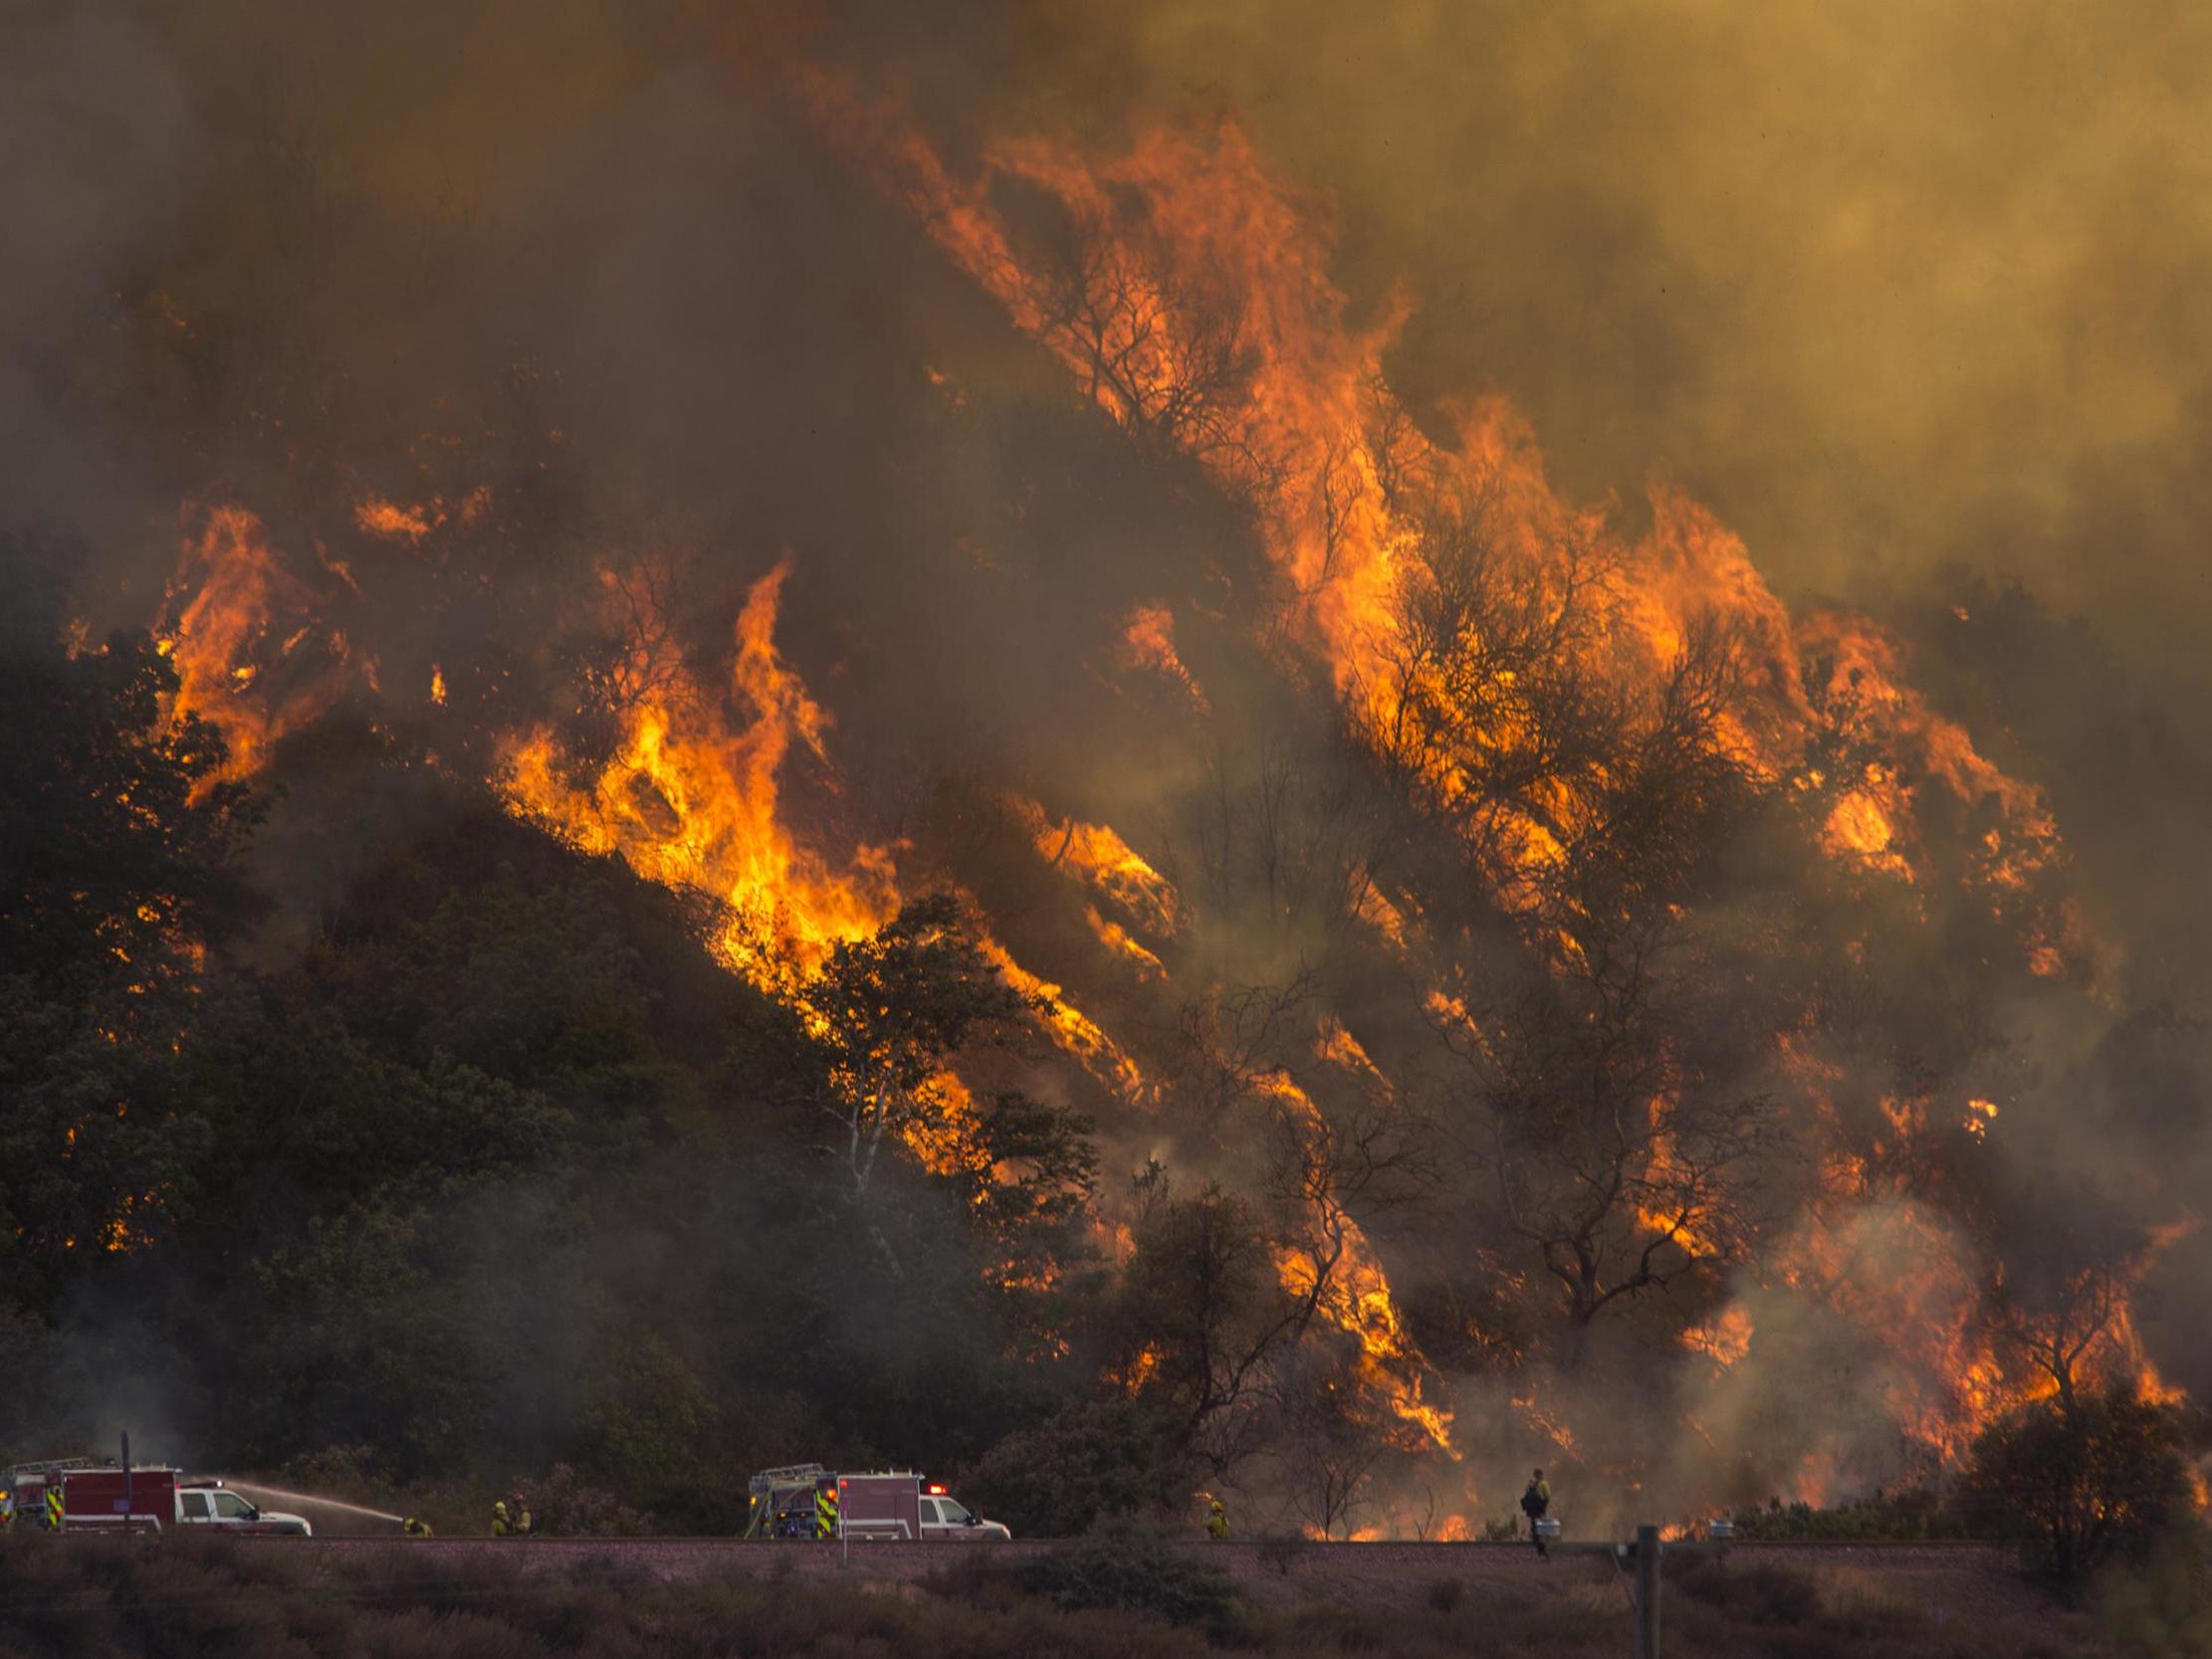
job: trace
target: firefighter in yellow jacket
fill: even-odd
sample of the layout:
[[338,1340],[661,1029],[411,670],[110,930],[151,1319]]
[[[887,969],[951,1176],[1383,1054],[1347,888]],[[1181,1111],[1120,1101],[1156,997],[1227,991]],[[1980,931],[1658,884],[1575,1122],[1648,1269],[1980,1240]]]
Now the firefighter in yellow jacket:
[[1210,1499],[1206,1529],[1210,1538],[1216,1542],[1225,1541],[1229,1535],[1229,1525],[1222,1500],[1217,1496]]
[[1520,1506],[1528,1519],[1531,1531],[1530,1536],[1537,1554],[1542,1557],[1548,1555],[1541,1525],[1548,1511],[1552,1493],[1541,1468],[1534,1470],[1520,1501]]

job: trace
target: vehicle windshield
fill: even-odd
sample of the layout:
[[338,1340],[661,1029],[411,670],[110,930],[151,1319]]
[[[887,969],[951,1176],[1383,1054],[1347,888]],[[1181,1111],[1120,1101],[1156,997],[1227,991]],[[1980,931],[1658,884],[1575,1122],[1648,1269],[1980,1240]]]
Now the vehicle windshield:
[[244,1500],[228,1490],[212,1494],[213,1507],[216,1515],[225,1518],[244,1518],[253,1514],[252,1507]]
[[958,1502],[950,1498],[940,1498],[938,1502],[945,1522],[953,1524],[961,1524],[970,1519],[970,1513]]

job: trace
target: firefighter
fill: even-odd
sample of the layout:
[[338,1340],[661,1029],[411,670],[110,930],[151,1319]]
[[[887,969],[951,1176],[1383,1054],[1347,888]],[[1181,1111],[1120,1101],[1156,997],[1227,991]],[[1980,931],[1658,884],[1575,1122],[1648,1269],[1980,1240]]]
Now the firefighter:
[[1217,1496],[1210,1500],[1206,1529],[1210,1538],[1217,1542],[1225,1541],[1229,1535],[1229,1525],[1222,1500]]
[[514,1535],[518,1537],[530,1537],[533,1531],[533,1518],[526,1499],[519,1492],[510,1499]]
[[504,1499],[495,1501],[491,1526],[491,1536],[498,1537],[512,1536],[515,1530],[511,1522],[507,1503]]
[[409,1516],[402,1521],[402,1536],[413,1538],[428,1538],[434,1535],[429,1524],[415,1517]]
[[1520,1500],[1520,1506],[1529,1519],[1532,1541],[1539,1556],[1548,1555],[1548,1551],[1539,1525],[1547,1513],[1551,1494],[1542,1469],[1533,1470],[1531,1479]]

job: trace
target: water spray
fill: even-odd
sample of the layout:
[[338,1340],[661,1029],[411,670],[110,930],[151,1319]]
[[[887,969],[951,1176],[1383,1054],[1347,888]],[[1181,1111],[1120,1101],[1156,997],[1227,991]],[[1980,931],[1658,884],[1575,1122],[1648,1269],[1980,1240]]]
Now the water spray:
[[397,1526],[406,1519],[400,1515],[326,1497],[228,1479],[224,1484],[232,1490],[253,1496],[315,1505],[390,1522]]

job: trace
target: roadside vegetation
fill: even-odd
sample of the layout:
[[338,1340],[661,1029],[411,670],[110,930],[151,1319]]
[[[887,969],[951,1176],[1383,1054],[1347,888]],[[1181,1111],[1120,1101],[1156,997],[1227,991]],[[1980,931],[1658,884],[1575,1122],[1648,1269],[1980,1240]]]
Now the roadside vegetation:
[[[794,1659],[894,1652],[957,1654],[966,1659],[1192,1659],[1217,1651],[1279,1659],[1382,1653],[1424,1659],[1538,1651],[1559,1659],[1614,1659],[1627,1644],[1627,1612],[1618,1586],[1589,1562],[1523,1584],[1439,1576],[1384,1598],[1351,1598],[1320,1580],[1267,1596],[1246,1593],[1201,1559],[1159,1582],[1155,1545],[1125,1536],[1067,1550],[1042,1561],[997,1565],[977,1555],[924,1585],[864,1584],[787,1572],[668,1583],[617,1560],[575,1560],[556,1573],[525,1571],[526,1546],[504,1559],[419,1549],[343,1556],[189,1540],[57,1546],[34,1537],[0,1540],[0,1651],[15,1659],[106,1659],[110,1656],[223,1654],[225,1659],[527,1659],[581,1653],[600,1659]],[[1720,1659],[1976,1659],[1999,1651],[2023,1659],[2100,1659],[2118,1651],[2197,1656],[2203,1649],[2174,1598],[2115,1597],[2111,1624],[2020,1604],[1944,1618],[1869,1570],[1818,1573],[1703,1564],[1668,1578],[1665,1637],[1671,1650]],[[2112,1634],[2150,1632],[2167,1645],[2113,1647]]]

